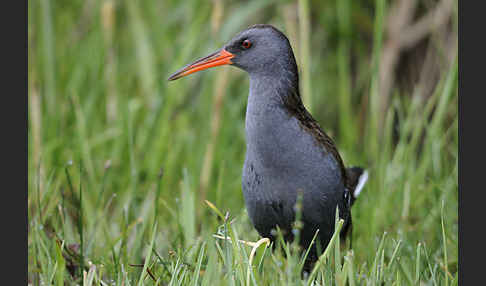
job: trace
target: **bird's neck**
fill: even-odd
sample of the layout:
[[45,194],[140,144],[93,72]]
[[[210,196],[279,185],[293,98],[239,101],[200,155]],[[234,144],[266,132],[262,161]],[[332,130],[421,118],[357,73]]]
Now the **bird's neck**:
[[255,156],[254,160],[259,160],[262,165],[269,165],[276,166],[288,163],[283,161],[282,154],[287,154],[292,147],[288,140],[296,135],[296,122],[291,120],[292,115],[287,107],[289,101],[296,100],[301,101],[298,92],[298,80],[296,75],[293,79],[280,76],[254,76],[250,75],[250,93],[248,99],[245,124],[246,128],[247,155]]
[[275,112],[279,113],[284,112],[288,113],[289,105],[301,105],[301,99],[299,93],[299,82],[297,69],[296,66],[292,68],[282,69],[279,71],[272,74],[250,74],[250,89],[247,108],[247,115],[256,116],[261,120],[268,118],[272,118]]

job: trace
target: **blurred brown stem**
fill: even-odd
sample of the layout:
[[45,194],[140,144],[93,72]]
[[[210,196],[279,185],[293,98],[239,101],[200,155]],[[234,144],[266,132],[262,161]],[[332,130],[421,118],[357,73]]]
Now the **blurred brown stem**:
[[289,40],[290,41],[295,54],[298,55],[300,54],[300,48],[298,40],[298,7],[296,3],[285,4],[282,8],[282,10],[285,26],[285,30],[287,33]]
[[[38,89],[34,79],[34,72],[30,78],[32,79],[30,84],[29,99],[29,118],[31,130],[32,142],[33,142],[32,147],[33,160],[35,169],[39,168],[38,173],[39,176],[43,176],[43,170],[42,166],[40,162],[41,158],[42,142],[42,110],[40,98]],[[43,191],[43,187],[42,180],[38,179],[39,185],[38,187],[41,194]]]
[[209,141],[207,145],[201,172],[199,192],[200,192],[200,201],[204,202],[206,200],[206,196],[209,183],[212,172],[212,164],[214,156],[214,151],[217,140],[219,133],[221,122],[221,113],[228,77],[228,71],[219,71],[217,77],[215,85],[215,92],[213,98],[213,103],[211,125],[211,135]]
[[391,9],[388,17],[387,36],[380,62],[380,87],[379,89],[381,97],[380,108],[380,121],[382,125],[388,108],[390,95],[392,87],[395,81],[395,71],[401,52],[417,45],[420,41],[433,32],[439,27],[447,22],[450,18],[453,6],[454,0],[441,0],[434,9],[416,21],[412,22],[417,6],[417,0],[400,0],[395,2]]
[[105,45],[106,55],[106,61],[105,78],[107,85],[107,94],[106,113],[108,122],[112,122],[116,118],[117,112],[117,99],[116,76],[115,78],[116,68],[115,53],[113,45],[113,38],[115,23],[115,12],[114,3],[112,0],[108,0],[102,4],[101,9],[101,18],[103,29],[103,33]]
[[309,111],[312,111],[312,90],[310,78],[311,63],[310,60],[311,56],[310,45],[310,36],[311,30],[309,4],[309,0],[298,0],[299,22],[299,26],[300,36],[299,40],[300,44],[300,49],[299,58],[301,59],[300,64],[302,68],[301,71],[301,80],[302,86],[301,90],[302,94],[302,99],[304,104]]
[[[223,70],[217,72],[215,87],[215,92],[213,96],[211,126],[211,135],[207,146],[201,171],[199,187],[199,200],[203,203],[206,199],[207,191],[212,172],[212,164],[214,156],[214,150],[217,140],[221,123],[221,113],[228,77],[228,72]],[[212,33],[215,34],[221,26],[222,17],[224,8],[223,4],[221,0],[213,0],[214,4],[212,18]],[[198,214],[201,215],[202,207],[198,207],[197,210]]]

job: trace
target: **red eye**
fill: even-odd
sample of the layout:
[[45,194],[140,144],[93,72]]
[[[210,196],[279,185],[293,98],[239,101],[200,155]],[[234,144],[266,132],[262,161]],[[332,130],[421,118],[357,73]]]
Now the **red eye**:
[[242,47],[246,49],[250,48],[252,44],[249,40],[244,40],[242,43]]

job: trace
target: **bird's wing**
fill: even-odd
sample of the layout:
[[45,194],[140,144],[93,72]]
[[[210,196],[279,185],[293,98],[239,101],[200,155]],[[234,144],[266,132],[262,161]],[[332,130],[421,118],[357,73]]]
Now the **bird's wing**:
[[284,102],[286,108],[290,114],[298,119],[298,121],[303,128],[305,130],[315,138],[317,142],[326,152],[331,153],[337,162],[341,171],[342,178],[345,183],[346,187],[348,187],[346,170],[342,159],[333,140],[322,130],[319,124],[306,109],[303,104],[298,91],[294,90],[285,98],[286,102]]

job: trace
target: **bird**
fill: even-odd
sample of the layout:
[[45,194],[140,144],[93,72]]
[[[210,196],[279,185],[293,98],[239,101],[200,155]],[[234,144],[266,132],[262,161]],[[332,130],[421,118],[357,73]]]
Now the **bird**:
[[[280,229],[285,241],[292,241],[295,237],[296,203],[299,197],[301,204],[301,223],[299,245],[304,251],[310,247],[304,268],[307,272],[318,259],[317,244],[322,251],[329,243],[335,229],[336,207],[339,212],[339,217],[344,221],[340,236],[344,240],[352,228],[351,207],[363,188],[368,178],[368,172],[362,167],[345,167],[334,141],[327,135],[305,107],[299,92],[299,80],[298,69],[291,45],[286,35],[271,24],[255,24],[240,32],[220,49],[183,67],[171,75],[168,80],[173,81],[193,73],[213,67],[224,65],[234,66],[246,72],[249,76],[249,94],[246,108],[245,125],[246,152],[242,172],[242,189],[246,208],[251,222],[259,234],[273,241],[277,238],[275,230]],[[317,240],[311,245],[317,231]]]

